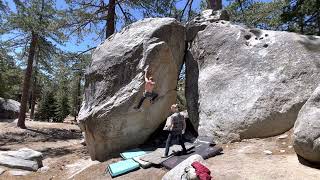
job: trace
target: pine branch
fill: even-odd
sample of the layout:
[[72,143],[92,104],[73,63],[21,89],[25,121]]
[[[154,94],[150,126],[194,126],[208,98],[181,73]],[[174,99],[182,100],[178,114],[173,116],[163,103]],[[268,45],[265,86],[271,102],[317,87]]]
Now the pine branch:
[[181,22],[185,11],[187,7],[190,2],[190,0],[188,0],[182,11],[180,18],[180,20]]
[[193,0],[191,0],[190,4],[189,5],[188,19],[187,20],[189,21],[191,14],[192,8]]
[[117,4],[119,7],[124,16],[125,16],[126,22],[129,22],[129,19],[123,9],[120,3],[117,1]]

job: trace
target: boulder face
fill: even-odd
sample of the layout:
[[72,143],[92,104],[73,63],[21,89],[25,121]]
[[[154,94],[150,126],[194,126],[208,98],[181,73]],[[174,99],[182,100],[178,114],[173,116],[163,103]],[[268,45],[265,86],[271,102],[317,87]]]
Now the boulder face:
[[221,20],[225,20],[228,21],[229,19],[229,15],[226,10],[221,10],[215,11],[211,9],[208,9],[203,11],[198,16],[186,24],[186,30],[187,28],[186,35],[186,40],[189,42],[193,40],[199,31],[201,31],[205,29],[208,24]]
[[318,87],[299,112],[298,117],[295,123],[294,128],[294,136],[293,134],[294,141],[293,146],[297,154],[309,161],[314,162],[320,164],[320,85]]
[[[186,61],[186,72],[193,72],[194,75],[186,76],[186,84],[197,84],[198,99],[194,98],[189,99],[188,105],[200,103],[198,107],[188,106],[189,117],[199,117],[199,123],[198,132],[200,136],[214,136],[218,142],[228,142],[247,138],[266,137],[280,134],[293,127],[299,111],[315,89],[320,80],[320,37],[311,37],[299,35],[294,33],[270,31],[254,29],[247,29],[236,25],[232,25],[226,21],[218,21],[208,24],[204,30],[198,32],[190,46]],[[193,77],[198,76],[198,78],[188,78]]]
[[[176,100],[176,90],[178,75],[183,62],[183,58],[185,49],[185,27],[172,18],[152,18],[136,22],[110,37],[94,51],[92,58],[92,62],[85,75],[85,99],[79,114],[79,121],[81,129],[85,132],[85,136],[88,149],[92,159],[101,161],[106,159],[112,153],[141,144],[147,139],[150,134],[154,132],[170,113],[170,107]],[[146,99],[140,110],[133,109],[138,103],[144,92],[144,70],[147,65],[151,71],[151,74],[156,84],[154,91],[159,94],[154,104],[150,104],[149,99]]]
[[20,109],[20,103],[14,100],[10,99],[5,99],[0,97],[0,119],[13,119],[18,118],[19,113]]
[[[186,73],[186,78],[187,80],[185,86],[185,94],[187,102],[187,107],[190,117],[190,121],[195,129],[198,129],[199,122],[198,107],[199,106],[198,101],[199,97],[198,90],[198,85],[199,71],[197,61],[193,60],[193,56],[189,50],[185,53],[185,59],[190,59],[185,61]],[[199,15],[195,18],[186,24],[186,40],[189,44],[192,43],[198,32],[203,30],[209,25],[220,20],[229,20],[229,16],[226,10],[213,11],[212,8],[204,11]]]

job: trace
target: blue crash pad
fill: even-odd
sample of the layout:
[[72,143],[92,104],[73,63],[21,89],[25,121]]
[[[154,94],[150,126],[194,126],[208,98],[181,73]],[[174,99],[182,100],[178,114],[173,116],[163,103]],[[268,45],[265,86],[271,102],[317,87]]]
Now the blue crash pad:
[[148,152],[146,152],[138,148],[134,149],[121,153],[120,154],[121,157],[125,159],[129,159],[140,156],[144,155]]
[[126,173],[140,168],[140,167],[139,163],[136,162],[132,159],[126,159],[128,160],[124,160],[114,163],[108,165],[107,168],[109,172],[112,177],[118,176]]

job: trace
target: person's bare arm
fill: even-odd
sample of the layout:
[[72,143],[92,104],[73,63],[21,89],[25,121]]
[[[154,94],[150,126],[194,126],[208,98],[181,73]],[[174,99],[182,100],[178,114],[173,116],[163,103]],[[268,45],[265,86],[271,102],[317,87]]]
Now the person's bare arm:
[[171,116],[169,116],[166,121],[165,128],[165,130],[171,130],[172,125],[172,121]]
[[145,82],[148,82],[149,80],[147,77],[148,70],[146,68],[145,73],[145,77],[144,75],[145,79]]

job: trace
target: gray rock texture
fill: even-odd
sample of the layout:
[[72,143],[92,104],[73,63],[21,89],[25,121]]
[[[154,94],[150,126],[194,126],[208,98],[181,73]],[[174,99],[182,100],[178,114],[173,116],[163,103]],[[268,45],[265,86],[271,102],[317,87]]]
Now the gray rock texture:
[[294,137],[294,142],[293,146],[297,154],[309,161],[314,162],[320,164],[320,85],[318,87],[299,112],[297,120],[294,126],[294,132],[293,139]]
[[[79,116],[80,128],[86,133],[85,138],[90,155],[93,160],[104,160],[112,153],[141,144],[147,139],[150,134],[154,132],[170,113],[170,105],[176,102],[176,88],[179,71],[182,65],[185,48],[185,28],[173,18],[154,18],[136,22],[125,28],[120,32],[110,37],[94,51],[92,58],[92,62],[85,75],[86,82],[85,87],[85,98]],[[159,96],[154,104],[150,104],[148,99],[145,100],[139,112],[132,107],[137,105],[144,91],[144,70],[148,65],[156,84],[155,91]]]
[[196,154],[189,157],[185,160],[183,161],[175,167],[165,174],[162,178],[162,180],[176,180],[181,179],[181,177],[183,174],[186,167],[191,166],[192,163],[196,161],[197,161],[205,165],[204,159],[200,156],[200,155]]
[[6,170],[2,168],[0,168],[0,175],[3,174]]
[[0,155],[10,156],[13,157],[20,159],[27,160],[29,160],[37,162],[38,166],[41,167],[44,165],[42,163],[43,157],[42,153],[28,148],[22,148],[16,151],[0,151]]
[[10,99],[5,99],[0,97],[0,119],[14,119],[18,117],[20,108],[20,103],[14,100]]
[[[198,107],[199,107],[198,101],[199,97],[198,90],[198,85],[199,71],[197,61],[193,60],[193,56],[189,50],[185,53],[185,59],[188,59],[185,61],[186,67],[186,79],[188,79],[185,84],[185,94],[187,102],[187,108],[189,112],[189,117],[190,121],[194,127],[194,129],[198,129],[199,121],[198,111],[199,111]],[[212,8],[204,11],[199,15],[195,18],[186,24],[186,40],[190,45],[194,39],[197,35],[198,32],[203,30],[209,25],[220,20],[229,20],[229,16],[226,10],[213,11]]]
[[0,165],[12,168],[14,168],[26,170],[37,171],[39,167],[36,161],[26,160],[18,158],[12,157],[13,156],[0,155]]
[[189,42],[193,40],[199,31],[201,31],[205,29],[208,24],[221,20],[225,20],[227,21],[229,20],[229,16],[226,10],[222,10],[214,11],[212,9],[208,9],[203,11],[195,18],[186,24],[187,31],[186,32],[186,40]]
[[13,176],[25,176],[31,173],[31,171],[16,170],[11,170],[7,172],[9,172],[9,174],[11,174]]
[[[320,75],[320,38],[315,36],[304,36],[293,33],[248,29],[232,24],[226,21],[218,21],[208,24],[205,29],[198,32],[194,40],[190,46],[186,61],[186,90],[189,85],[199,86],[193,92],[198,92],[199,97],[188,99],[188,107],[189,117],[199,116],[199,125],[198,132],[200,136],[212,136],[219,142],[226,142],[249,138],[274,136],[282,133],[293,127],[299,111],[302,106],[308,99],[319,83]],[[198,109],[193,109],[193,105],[199,104]]]

